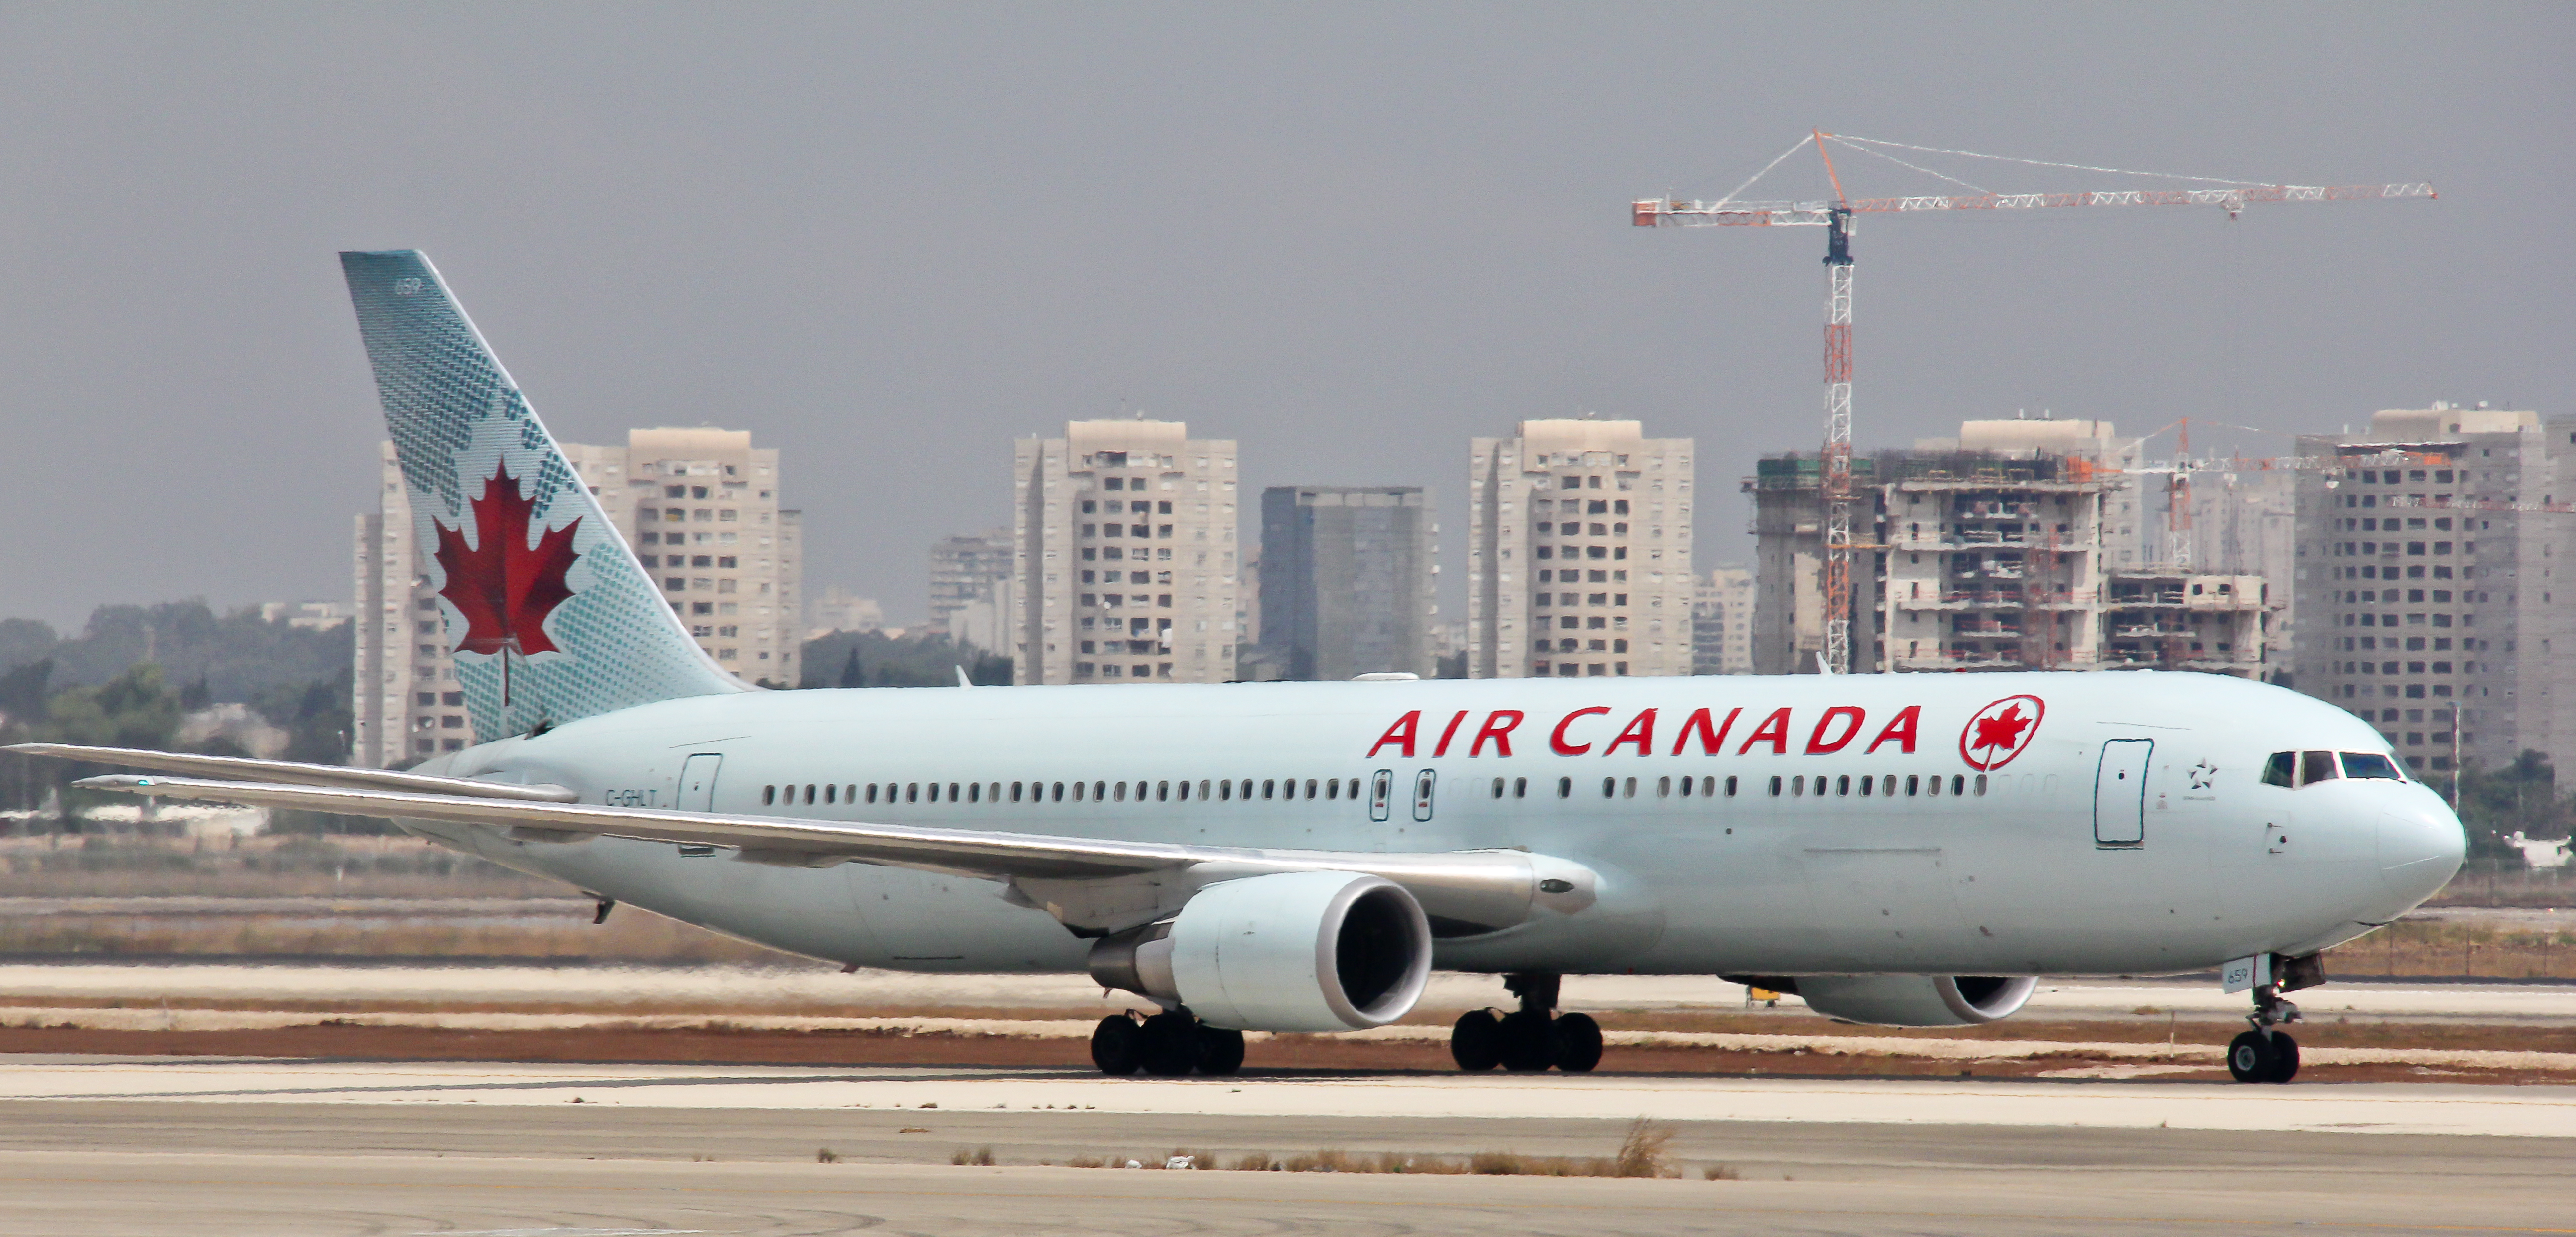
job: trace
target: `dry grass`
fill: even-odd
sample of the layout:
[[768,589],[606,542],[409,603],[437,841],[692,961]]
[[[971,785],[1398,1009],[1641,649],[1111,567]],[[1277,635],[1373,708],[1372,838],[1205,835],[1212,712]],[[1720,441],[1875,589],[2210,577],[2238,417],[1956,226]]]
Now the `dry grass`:
[[952,1154],[950,1164],[957,1166],[993,1166],[996,1162],[993,1148],[988,1145],[976,1149],[958,1148]]
[[[1676,1178],[1682,1174],[1668,1162],[1667,1150],[1674,1133],[1670,1127],[1641,1117],[1632,1122],[1615,1154],[1604,1157],[1535,1156],[1503,1150],[1478,1151],[1463,1158],[1396,1151],[1355,1153],[1333,1147],[1284,1157],[1265,1152],[1251,1152],[1226,1161],[1203,1151],[1176,1149],[1160,1163],[1136,1159],[1080,1157],[1065,1161],[1069,1168],[1123,1167],[1159,1168],[1186,1162],[1192,1167],[1249,1172],[1653,1178]],[[1719,1165],[1703,1172],[1709,1180],[1735,1180],[1734,1170]]]
[[826,1147],[818,1149],[815,1160],[819,1163],[828,1164],[840,1163],[842,1157],[832,1149]]

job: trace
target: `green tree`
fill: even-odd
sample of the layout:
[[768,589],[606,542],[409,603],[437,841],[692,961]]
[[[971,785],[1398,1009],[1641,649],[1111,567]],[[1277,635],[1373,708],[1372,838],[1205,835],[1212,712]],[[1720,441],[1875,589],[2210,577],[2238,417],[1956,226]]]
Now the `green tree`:
[[2554,767],[2543,753],[2527,749],[2505,766],[2489,771],[2471,760],[2461,771],[2457,786],[2460,816],[2469,838],[2472,854],[2482,857],[2519,857],[2521,852],[2503,840],[2516,831],[2533,838],[2555,838],[2569,835],[2571,820],[2576,820],[2576,806],[2556,791]]

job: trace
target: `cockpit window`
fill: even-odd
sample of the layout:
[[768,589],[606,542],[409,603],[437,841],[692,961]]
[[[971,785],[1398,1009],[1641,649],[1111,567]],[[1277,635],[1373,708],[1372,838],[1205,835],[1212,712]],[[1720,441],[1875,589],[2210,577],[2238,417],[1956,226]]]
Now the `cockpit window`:
[[2263,784],[2287,788],[2295,786],[2296,752],[2279,752],[2271,755],[2266,765],[2261,779]]
[[2340,774],[2337,768],[2336,753],[2325,751],[2301,752],[2301,786],[2310,785],[2337,778]]
[[2373,779],[2404,780],[2394,763],[2389,757],[2379,754],[2346,752],[2341,755],[2344,776],[2357,779]]

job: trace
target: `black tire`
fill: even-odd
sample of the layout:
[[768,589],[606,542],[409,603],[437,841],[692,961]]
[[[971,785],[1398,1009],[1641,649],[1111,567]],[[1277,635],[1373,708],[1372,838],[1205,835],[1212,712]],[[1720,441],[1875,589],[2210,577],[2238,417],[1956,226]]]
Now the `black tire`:
[[2269,1081],[2275,1067],[2275,1055],[2268,1038],[2259,1032],[2250,1030],[2236,1036],[2229,1045],[2227,1060],[2231,1076],[2238,1082],[2249,1083]]
[[1096,1067],[1106,1074],[1114,1076],[1134,1075],[1142,1063],[1142,1033],[1136,1022],[1125,1013],[1103,1017],[1091,1037],[1091,1054]]
[[1198,1043],[1198,1056],[1196,1068],[1200,1073],[1217,1076],[1233,1075],[1241,1068],[1245,1052],[1244,1032],[1202,1025],[1196,1028]]
[[1558,1051],[1553,1021],[1545,1014],[1516,1012],[1501,1019],[1501,1064],[1506,1070],[1514,1072],[1538,1072],[1547,1070],[1556,1063]]
[[1167,1012],[1148,1017],[1139,1029],[1141,1040],[1139,1062],[1144,1072],[1153,1076],[1171,1077],[1184,1076],[1194,1071],[1199,1064],[1200,1040],[1195,1019],[1186,1013]]
[[1453,1026],[1450,1046],[1453,1059],[1461,1070],[1473,1072],[1490,1071],[1500,1064],[1503,1050],[1501,1021],[1489,1010],[1477,1009],[1463,1014]]
[[2271,1068],[2264,1081],[2276,1083],[2287,1083],[2293,1079],[2300,1065],[2298,1045],[2287,1033],[2275,1032],[2270,1037],[2273,1057]]
[[1597,1066],[1603,1051],[1602,1033],[1596,1021],[1587,1015],[1572,1012],[1556,1019],[1554,1028],[1557,1048],[1556,1066],[1564,1072],[1589,1072]]

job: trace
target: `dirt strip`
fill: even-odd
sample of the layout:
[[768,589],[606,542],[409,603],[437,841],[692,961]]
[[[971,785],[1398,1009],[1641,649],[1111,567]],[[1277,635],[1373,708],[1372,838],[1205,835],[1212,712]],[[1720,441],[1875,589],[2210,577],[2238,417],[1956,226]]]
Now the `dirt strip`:
[[[843,1018],[761,1015],[730,1016],[465,1013],[351,1014],[326,1019],[290,1012],[73,1008],[0,1009],[0,1027],[86,1030],[209,1032],[277,1030],[320,1025],[486,1032],[628,1032],[661,1031],[845,1033],[912,1038],[930,1036],[1088,1041],[1095,1024],[1089,1020],[970,1018]],[[1635,1048],[1705,1048],[1731,1053],[1917,1058],[1932,1061],[1978,1062],[2035,1059],[2216,1063],[2220,1049],[2210,1044],[2038,1040],[1947,1039],[1827,1034],[1755,1034],[1613,1029],[1604,1034],[1606,1044]],[[2576,1054],[2533,1051],[2311,1046],[2302,1059],[2312,1065],[2414,1065],[2576,1075]],[[1394,1025],[1336,1036],[1344,1041],[1446,1045],[1445,1027]],[[1259,1044],[1284,1037],[1254,1032],[1247,1041]]]

